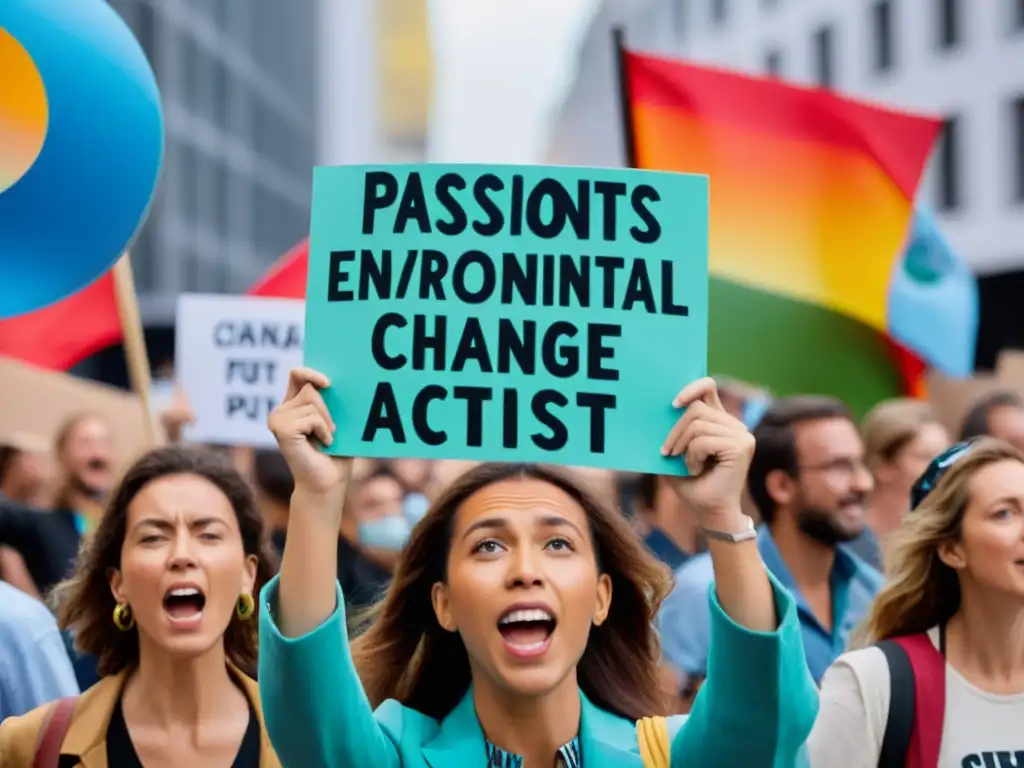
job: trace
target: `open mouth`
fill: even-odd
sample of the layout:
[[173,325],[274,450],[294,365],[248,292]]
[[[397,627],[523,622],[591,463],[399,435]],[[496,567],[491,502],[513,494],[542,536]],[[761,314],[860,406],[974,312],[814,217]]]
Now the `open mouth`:
[[105,471],[108,467],[108,462],[102,458],[94,458],[87,461],[86,468],[93,471]]
[[556,620],[549,610],[542,608],[515,608],[503,615],[498,624],[498,628],[509,651],[518,656],[531,657],[544,653],[547,649],[556,626]]
[[186,622],[198,620],[201,616],[206,600],[201,590],[195,587],[171,588],[165,596],[163,603],[167,614],[174,622]]

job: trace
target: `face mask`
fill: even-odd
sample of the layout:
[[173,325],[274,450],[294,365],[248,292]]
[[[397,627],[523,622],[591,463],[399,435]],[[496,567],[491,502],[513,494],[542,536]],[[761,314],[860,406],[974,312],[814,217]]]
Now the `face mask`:
[[414,526],[425,517],[430,505],[429,499],[424,495],[420,493],[413,492],[406,495],[403,501],[403,513],[410,526]]
[[411,526],[408,520],[402,516],[388,516],[360,523],[358,529],[359,542],[368,547],[395,552],[402,550],[408,541],[411,531]]

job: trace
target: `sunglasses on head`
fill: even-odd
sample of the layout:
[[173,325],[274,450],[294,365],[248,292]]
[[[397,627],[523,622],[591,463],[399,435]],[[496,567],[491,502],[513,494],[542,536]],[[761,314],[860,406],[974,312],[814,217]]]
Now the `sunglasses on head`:
[[935,487],[949,468],[974,448],[978,438],[974,438],[953,445],[930,462],[928,466],[912,487],[910,497],[911,511],[915,510]]

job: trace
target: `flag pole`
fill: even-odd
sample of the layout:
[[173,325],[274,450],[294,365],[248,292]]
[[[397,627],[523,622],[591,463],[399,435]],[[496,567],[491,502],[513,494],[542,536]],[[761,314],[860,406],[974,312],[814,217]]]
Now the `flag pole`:
[[123,335],[123,346],[127,368],[132,389],[139,398],[143,411],[145,437],[149,446],[156,446],[163,443],[163,435],[152,407],[151,390],[152,379],[144,333],[129,253],[126,251],[114,265],[113,274],[118,313]]
[[626,57],[627,53],[625,46],[625,29],[621,26],[617,26],[612,29],[613,48],[618,84],[619,106],[624,156],[626,167],[637,168],[635,134],[631,105],[632,104]]

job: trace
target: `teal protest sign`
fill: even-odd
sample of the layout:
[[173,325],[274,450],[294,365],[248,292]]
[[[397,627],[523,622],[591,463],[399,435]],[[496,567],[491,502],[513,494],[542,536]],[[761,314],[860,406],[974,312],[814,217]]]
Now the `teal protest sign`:
[[463,165],[318,167],[314,174],[304,361],[333,381],[323,397],[339,429],[330,451],[339,455],[545,462],[667,474],[686,474],[681,461],[662,458],[659,447],[680,413],[670,405],[680,387],[706,374],[708,290],[708,180],[703,176],[616,169]]

